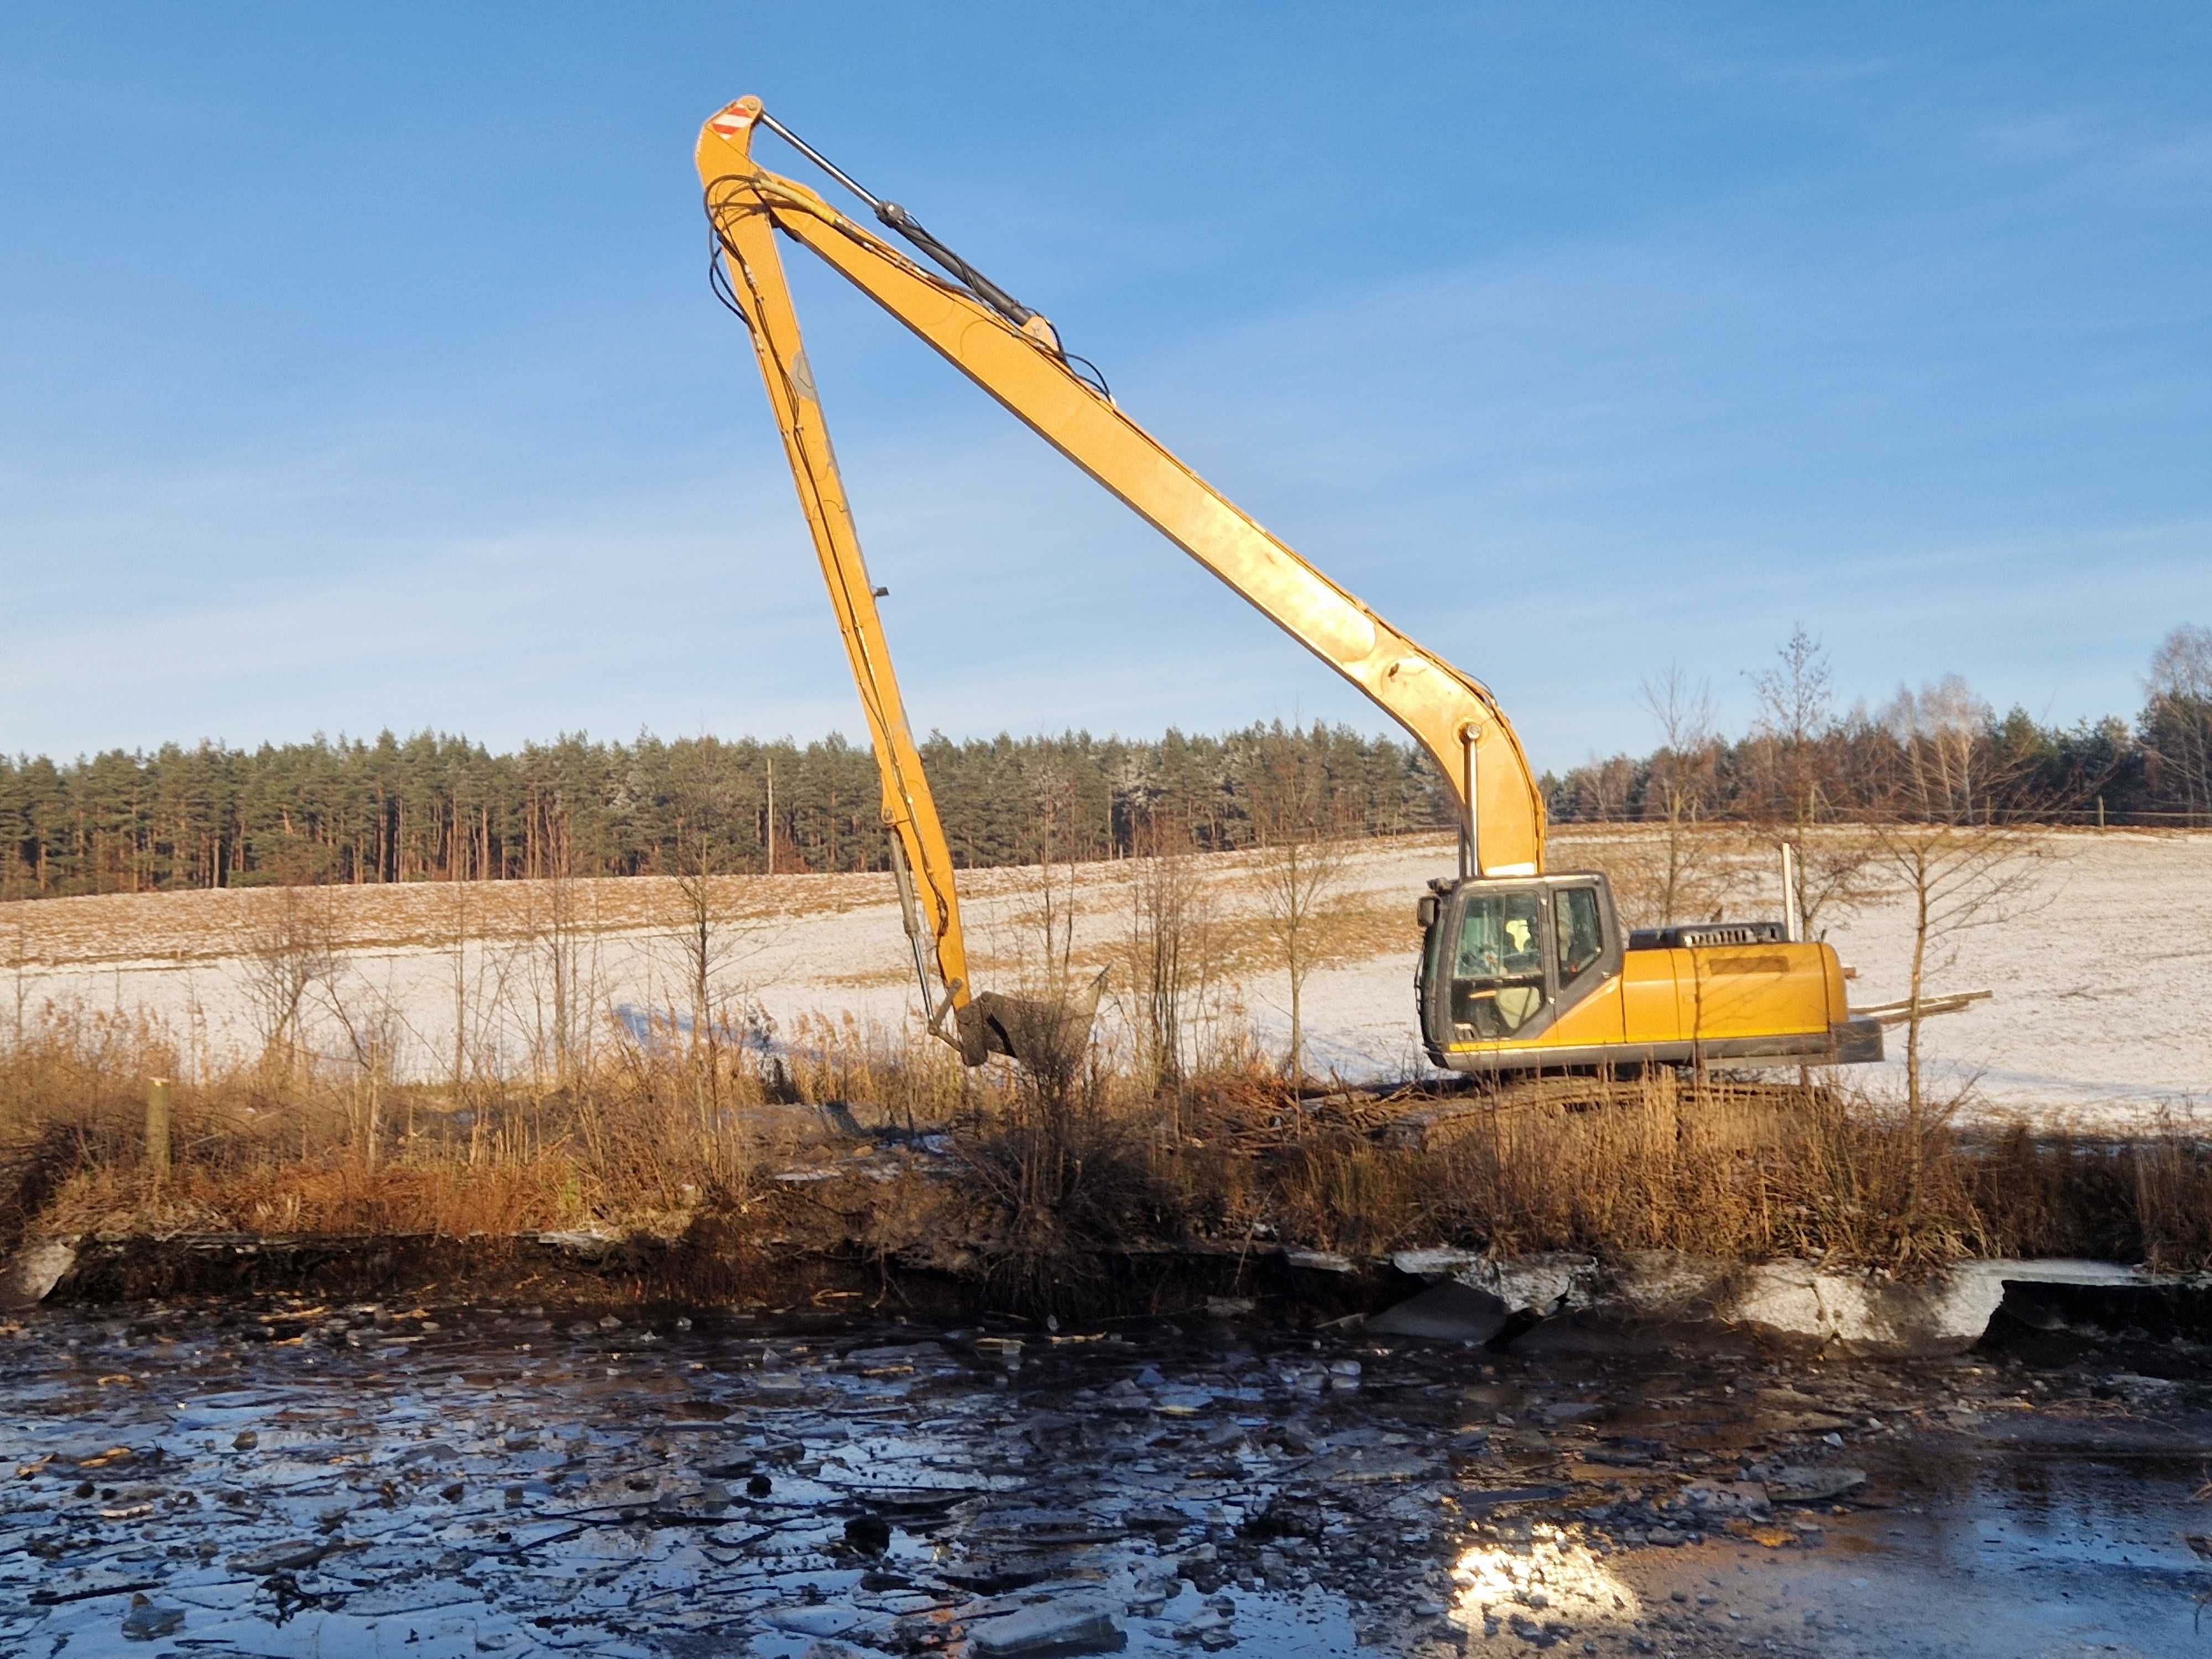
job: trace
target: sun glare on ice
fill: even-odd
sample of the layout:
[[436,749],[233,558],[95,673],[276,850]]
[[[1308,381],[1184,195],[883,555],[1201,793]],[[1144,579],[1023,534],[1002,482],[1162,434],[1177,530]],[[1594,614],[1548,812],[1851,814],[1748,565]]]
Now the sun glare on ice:
[[1517,1611],[1541,1624],[1546,1613],[1569,1620],[1599,1615],[1610,1619],[1634,1619],[1641,1612],[1638,1595],[1595,1552],[1557,1529],[1539,1527],[1528,1541],[1478,1545],[1464,1552],[1452,1575],[1459,1588],[1453,1621],[1463,1626],[1480,1626],[1486,1615],[1508,1620]]

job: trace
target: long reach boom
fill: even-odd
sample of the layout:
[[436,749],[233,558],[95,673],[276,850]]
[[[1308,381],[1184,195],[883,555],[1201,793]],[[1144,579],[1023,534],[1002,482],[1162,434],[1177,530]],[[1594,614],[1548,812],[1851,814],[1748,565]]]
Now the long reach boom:
[[[1543,872],[1545,820],[1541,799],[1511,725],[1484,685],[1400,633],[1220,495],[1078,372],[1051,326],[930,236],[905,210],[871,197],[767,115],[758,98],[746,97],[717,112],[701,131],[696,157],[729,302],[747,324],[855,676],[883,781],[883,811],[934,1031],[952,1013],[963,1059],[975,1065],[989,1052],[1018,1053],[1022,1021],[1037,1017],[970,985],[951,854],[912,737],[775,241],[778,231],[809,249],[932,347],[1056,449],[1381,706],[1429,752],[1450,781],[1462,813],[1462,877],[1536,876]],[[927,270],[803,185],[764,169],[750,155],[754,135],[766,125],[868,204],[878,219],[948,274]],[[924,956],[933,957],[939,990],[932,991]]]

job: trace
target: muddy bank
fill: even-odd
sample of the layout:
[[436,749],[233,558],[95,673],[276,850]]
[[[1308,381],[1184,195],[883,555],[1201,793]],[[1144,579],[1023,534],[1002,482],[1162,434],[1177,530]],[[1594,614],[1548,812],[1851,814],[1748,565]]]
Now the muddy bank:
[[2191,1545],[2209,1511],[2194,1496],[2212,1441],[2205,1348],[2184,1340],[2061,1356],[2006,1340],[1967,1360],[1828,1364],[1660,1345],[1632,1356],[1497,1352],[1368,1334],[1256,1332],[1206,1317],[1052,1330],[814,1313],[776,1317],[625,1316],[531,1303],[345,1304],[267,1297],[37,1310],[2,1336],[0,1651],[67,1653],[750,1656],[761,1659],[1056,1651],[1420,1656],[1529,1652],[1933,1656],[2196,1653],[2191,1616],[2212,1577]]
[[[763,1310],[858,1303],[872,1311],[922,1317],[1054,1316],[994,1274],[982,1251],[959,1246],[915,1256],[753,1237],[705,1225],[673,1238],[556,1232],[460,1240],[425,1237],[272,1237],[228,1234],[40,1241],[3,1270],[19,1307],[40,1302],[90,1308],[163,1296],[216,1297],[289,1291],[328,1297],[544,1297],[576,1307],[702,1309],[737,1304]],[[1421,1285],[1383,1260],[1356,1264],[1340,1256],[1265,1246],[1090,1250],[1060,1299],[1097,1318],[1202,1311],[1227,1304],[1255,1320],[1305,1324],[1385,1307]]]
[[1086,1252],[1079,1271],[1041,1299],[1033,1279],[998,1278],[980,1247],[955,1246],[915,1255],[762,1237],[698,1224],[675,1238],[568,1231],[459,1240],[420,1236],[264,1237],[228,1234],[38,1241],[0,1272],[12,1305],[100,1306],[161,1297],[213,1297],[288,1292],[326,1298],[549,1300],[579,1308],[782,1311],[811,1307],[925,1319],[1127,1319],[1204,1315],[1258,1328],[1322,1329],[1540,1352],[1620,1352],[1750,1338],[1770,1346],[1863,1358],[1910,1358],[1966,1352],[1994,1328],[2141,1334],[2153,1340],[2212,1338],[2212,1278],[2158,1274],[2092,1261],[1972,1261],[1909,1279],[1794,1261],[1747,1263],[1662,1252],[1499,1258],[1441,1247],[1364,1258],[1267,1244],[1152,1246]]

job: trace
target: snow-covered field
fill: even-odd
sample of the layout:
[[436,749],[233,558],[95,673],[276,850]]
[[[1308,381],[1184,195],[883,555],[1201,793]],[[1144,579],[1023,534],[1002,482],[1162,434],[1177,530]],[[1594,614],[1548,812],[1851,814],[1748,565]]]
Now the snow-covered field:
[[[313,1046],[342,1060],[364,1032],[381,1034],[407,1070],[445,1072],[458,1042],[473,1063],[520,1064],[565,1013],[581,1040],[603,1041],[609,1020],[690,1008],[683,896],[670,881],[635,879],[116,896],[22,902],[0,908],[1,1039],[47,1008],[143,1017],[170,1028],[186,1053],[216,1057],[253,1050],[301,957],[319,959],[299,1002]],[[2146,1121],[2161,1103],[2212,1102],[2212,836],[2114,833],[2057,836],[2033,894],[2006,924],[1959,934],[1929,990],[1993,990],[1993,1000],[1929,1023],[1927,1045],[1940,1078],[1975,1078],[1994,1106],[2114,1123]],[[757,1006],[793,1042],[819,1018],[889,1032],[919,1022],[919,1001],[888,876],[727,877],[715,884],[710,965],[717,997],[731,1006]],[[1420,1069],[1413,1006],[1413,902],[1428,878],[1451,869],[1449,839],[1427,837],[1365,846],[1352,856],[1335,889],[1328,962],[1311,974],[1304,1000],[1311,1066],[1358,1079]],[[1227,854],[1195,861],[1206,901],[1211,1036],[1248,1030],[1264,1046],[1283,1042],[1288,993],[1273,951],[1256,937],[1261,908],[1252,859]],[[1041,954],[1039,872],[975,872],[963,881],[978,984],[1018,990]],[[1837,918],[1826,932],[1857,975],[1853,1000],[1871,1005],[1904,995],[1911,943],[1910,907],[1893,896]],[[1130,935],[1131,865],[1082,866],[1073,876],[1074,959],[1089,967],[1111,963]],[[1554,836],[1553,866],[1611,866],[1638,853],[1633,837],[1566,833]],[[1778,915],[1778,883],[1756,865],[1741,871],[1731,915]],[[1120,1019],[1109,992],[1102,1028],[1115,1041]]]

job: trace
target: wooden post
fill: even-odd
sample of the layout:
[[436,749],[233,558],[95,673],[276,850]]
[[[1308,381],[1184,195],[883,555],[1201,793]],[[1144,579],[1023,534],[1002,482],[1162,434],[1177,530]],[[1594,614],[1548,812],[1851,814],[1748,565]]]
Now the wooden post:
[[172,1105],[172,1082],[164,1077],[148,1079],[145,1125],[145,1158],[154,1186],[158,1188],[165,1182],[170,1170]]
[[2105,799],[2100,793],[2097,798],[2097,823],[2100,830],[2106,827]]

